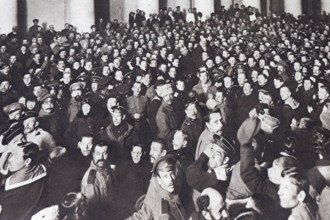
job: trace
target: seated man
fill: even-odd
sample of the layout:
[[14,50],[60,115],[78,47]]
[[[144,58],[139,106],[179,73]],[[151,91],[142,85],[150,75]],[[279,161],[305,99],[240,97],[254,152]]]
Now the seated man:
[[5,178],[4,185],[1,186],[0,191],[0,205],[2,206],[1,219],[10,219],[21,220],[30,219],[33,214],[40,208],[42,208],[42,197],[44,192],[47,173],[45,167],[37,162],[39,148],[36,144],[28,142],[19,142],[16,147],[11,147],[6,157],[5,166],[8,165],[9,172],[12,174]]

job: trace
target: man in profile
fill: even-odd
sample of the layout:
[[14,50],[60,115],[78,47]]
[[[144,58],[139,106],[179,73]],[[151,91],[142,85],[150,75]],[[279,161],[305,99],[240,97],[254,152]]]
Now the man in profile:
[[38,159],[39,148],[36,144],[29,142],[20,142],[15,146],[11,147],[8,151],[4,166],[8,166],[8,170],[10,175],[5,178],[4,185],[1,186],[0,191],[0,204],[2,208],[1,219],[10,219],[21,220],[30,219],[33,213],[43,206],[42,202],[46,181],[47,172],[45,167],[38,163]]

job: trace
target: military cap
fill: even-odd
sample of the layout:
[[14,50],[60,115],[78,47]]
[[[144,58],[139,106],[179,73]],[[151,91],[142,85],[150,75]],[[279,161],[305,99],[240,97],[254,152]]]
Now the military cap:
[[114,105],[116,106],[111,107],[111,109],[114,113],[116,111],[122,113],[120,114],[125,114],[126,110],[125,108],[119,105]]
[[94,83],[96,82],[97,84],[99,81],[100,80],[103,78],[99,76],[92,76],[91,78],[91,82]]
[[39,19],[33,19],[33,24],[35,22],[39,22]]
[[272,96],[271,95],[267,90],[263,89],[258,89],[258,92],[260,92],[266,95]]
[[82,84],[80,82],[76,82],[72,84],[71,84],[69,88],[70,93],[71,92],[77,90],[82,90]]
[[107,87],[111,80],[110,77],[104,77],[98,80],[98,85],[100,88],[104,88]]
[[37,96],[37,100],[40,102],[42,102],[48,98],[53,98],[53,94],[50,94],[48,90],[44,88],[40,89],[40,90]]
[[22,122],[29,118],[33,118],[33,117],[37,118],[39,115],[39,113],[35,111],[26,111],[25,113],[21,115],[21,118],[20,118]]
[[21,103],[15,102],[13,103],[12,103],[4,107],[3,110],[6,114],[10,114],[14,112],[19,110],[22,111],[23,107],[23,105]]
[[23,134],[24,130],[24,126],[23,125],[19,123],[16,123],[14,124],[3,134],[2,145],[8,145],[8,143],[10,143],[17,135],[22,134]]
[[88,81],[88,77],[84,71],[83,73],[82,73],[78,76],[77,76],[76,80],[81,82],[85,82]]
[[155,176],[157,176],[159,171],[162,171],[166,172],[171,171],[177,169],[177,162],[173,155],[169,154],[164,156],[163,156],[157,159],[154,164],[152,170],[152,174]]
[[212,143],[220,147],[226,154],[230,156],[231,155],[233,155],[236,151],[234,147],[228,142],[225,141],[227,140],[225,140],[220,136],[215,134],[214,136],[213,134],[213,138]]

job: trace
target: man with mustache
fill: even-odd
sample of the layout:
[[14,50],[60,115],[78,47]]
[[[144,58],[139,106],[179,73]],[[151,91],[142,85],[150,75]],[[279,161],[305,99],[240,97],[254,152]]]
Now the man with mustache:
[[109,151],[110,151],[108,143],[104,141],[99,141],[93,146],[92,151],[92,160],[89,168],[86,172],[82,180],[81,185],[81,191],[87,198],[90,210],[92,215],[96,217],[97,216],[102,218],[102,216],[106,216],[110,206],[111,201],[112,201],[114,185],[116,182],[114,171],[111,167],[108,159],[110,158]]

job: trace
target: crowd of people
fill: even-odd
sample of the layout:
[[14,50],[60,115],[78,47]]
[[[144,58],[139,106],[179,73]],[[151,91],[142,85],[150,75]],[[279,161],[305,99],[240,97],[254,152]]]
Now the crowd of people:
[[330,171],[330,58],[329,17],[325,14],[313,18],[303,15],[296,18],[289,14],[262,16],[257,9],[237,4],[229,9],[211,14],[209,18],[193,8],[183,12],[180,7],[164,9],[146,19],[144,11],[131,12],[127,23],[99,21],[92,25],[90,32],[80,33],[74,29],[74,24],[65,24],[64,30],[56,30],[52,24],[47,31],[40,27],[38,18],[33,20],[33,25],[25,34],[15,27],[11,33],[0,35],[0,219],[12,220],[29,219],[142,219],[208,220],[217,219],[302,219],[306,220],[329,219]]

